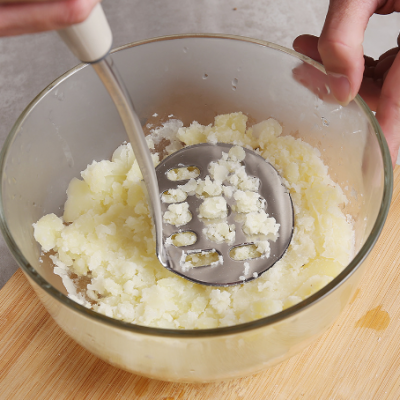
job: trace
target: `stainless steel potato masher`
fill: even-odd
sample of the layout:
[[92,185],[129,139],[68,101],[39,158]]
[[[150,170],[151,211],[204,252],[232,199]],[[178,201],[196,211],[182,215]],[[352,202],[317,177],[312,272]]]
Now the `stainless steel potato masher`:
[[[203,179],[207,176],[210,163],[222,158],[222,152],[228,152],[232,145],[225,144],[203,144],[186,147],[166,158],[155,168],[148,148],[140,121],[133,107],[128,94],[119,75],[108,56],[112,43],[112,33],[99,3],[86,21],[60,31],[60,35],[72,51],[81,61],[91,63],[113,100],[123,122],[144,179],[151,214],[155,225],[157,258],[164,267],[185,278],[197,283],[218,286],[225,286],[244,283],[256,278],[275,264],[285,252],[292,238],[294,222],[293,208],[290,196],[277,171],[260,156],[251,150],[245,149],[246,156],[243,162],[246,171],[249,176],[257,177],[260,181],[259,194],[266,202],[268,214],[279,224],[279,237],[274,241],[270,241],[271,252],[268,257],[255,254],[246,259],[235,259],[232,255],[232,250],[242,246],[252,246],[253,242],[242,231],[242,222],[232,210],[235,202],[227,197],[228,209],[227,222],[235,227],[235,239],[231,242],[217,243],[208,239],[203,233],[203,228],[208,223],[197,215],[202,200],[196,196],[190,196],[186,199],[192,218],[186,225],[177,227],[162,220],[168,205],[161,201],[162,194],[185,183],[185,181],[173,181],[168,178],[168,172],[177,168],[197,168],[199,172],[197,179]],[[174,245],[170,237],[183,232],[192,233],[195,238],[194,243],[184,246]],[[186,261],[188,257],[204,258],[204,262],[188,269]],[[207,257],[210,253],[218,257],[209,262]]]

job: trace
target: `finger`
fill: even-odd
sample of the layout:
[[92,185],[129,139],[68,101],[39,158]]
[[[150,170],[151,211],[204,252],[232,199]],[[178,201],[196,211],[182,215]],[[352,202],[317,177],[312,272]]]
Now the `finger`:
[[399,49],[399,47],[394,47],[396,48],[393,48],[389,50],[382,54],[379,58],[379,60],[381,60],[387,57],[392,55],[396,55],[398,53]]
[[354,1],[340,0],[331,0],[328,12],[318,45],[318,49],[325,67],[328,73],[330,86],[333,93],[336,98],[341,104],[346,105],[358,93],[362,80],[364,68],[363,46],[364,32],[367,26],[368,20],[373,13],[376,6],[374,0],[358,0]]
[[383,84],[379,101],[376,114],[377,119],[387,140],[392,159],[393,165],[395,165],[400,144],[400,53],[398,53],[389,71]]
[[373,66],[365,66],[363,77],[364,80],[367,76],[369,78],[373,78],[374,76],[375,71],[375,67]]
[[328,89],[327,82],[327,78],[326,74],[322,72],[313,66],[304,62],[299,65],[292,70],[293,78],[302,85],[306,88],[312,92],[322,100],[328,103],[336,103],[336,101]]
[[0,0],[0,4],[4,4],[19,3],[23,3],[40,2],[51,2],[60,1],[58,0]]
[[377,111],[378,103],[380,96],[382,85],[382,80],[377,81],[373,79],[373,77],[364,77],[359,92],[359,94],[362,98],[367,104],[372,111]]
[[370,67],[372,66],[373,68],[377,63],[378,62],[371,57],[364,55],[365,66]]
[[378,62],[374,69],[374,78],[377,79],[382,78],[386,72],[390,69],[395,59],[397,54],[396,52],[396,55],[391,55],[384,58]]
[[311,58],[318,62],[322,61],[318,51],[318,42],[319,38],[315,36],[311,35],[301,35],[294,40],[293,45],[294,50]]
[[0,36],[10,36],[44,31],[61,29],[73,24],[83,22],[89,15],[94,6],[100,1],[98,0],[60,0],[55,2],[26,3],[22,4],[12,4],[0,5]]

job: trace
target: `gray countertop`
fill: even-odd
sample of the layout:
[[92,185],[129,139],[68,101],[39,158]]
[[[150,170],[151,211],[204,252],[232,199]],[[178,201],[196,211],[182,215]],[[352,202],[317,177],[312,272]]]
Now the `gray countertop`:
[[[146,38],[178,33],[226,33],[264,39],[290,48],[295,37],[304,33],[318,35],[321,31],[328,6],[328,0],[283,0],[279,1],[263,0],[104,0],[102,4],[108,18],[114,37],[114,47]],[[60,75],[78,63],[54,32],[8,38],[0,38],[0,146],[2,146],[14,122],[22,111],[39,92]],[[375,58],[388,49],[395,46],[400,24],[400,13],[387,16],[374,15],[370,21],[365,37],[364,46],[365,52]],[[0,289],[17,269],[17,264],[13,259],[2,237],[0,235]]]

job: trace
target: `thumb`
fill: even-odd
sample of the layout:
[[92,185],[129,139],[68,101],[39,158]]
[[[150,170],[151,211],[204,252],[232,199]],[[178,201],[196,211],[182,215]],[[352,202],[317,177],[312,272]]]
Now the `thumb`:
[[374,12],[376,7],[375,0],[331,0],[328,12],[318,44],[318,50],[328,74],[328,80],[331,91],[340,104],[346,105],[355,97],[359,90],[362,81],[364,69],[363,46],[364,32],[367,26],[369,19]]

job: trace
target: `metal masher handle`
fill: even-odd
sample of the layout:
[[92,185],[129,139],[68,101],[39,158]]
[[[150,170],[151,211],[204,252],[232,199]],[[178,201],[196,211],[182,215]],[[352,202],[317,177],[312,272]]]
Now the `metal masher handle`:
[[111,59],[106,59],[112,44],[112,33],[102,8],[100,4],[97,4],[87,19],[83,22],[59,31],[61,37],[75,55],[82,61],[91,63],[93,67],[109,93],[117,109],[125,127],[146,186],[148,203],[155,226],[156,244],[156,250],[159,261],[165,268],[169,265],[167,256],[163,245],[162,230],[162,219],[159,188],[153,162],[149,151],[138,115],[135,111],[129,95]]
[[100,4],[97,4],[92,11],[86,20],[82,22],[58,31],[59,34],[74,55],[80,60],[87,63],[95,63],[107,56],[112,46],[112,33],[103,10]]

